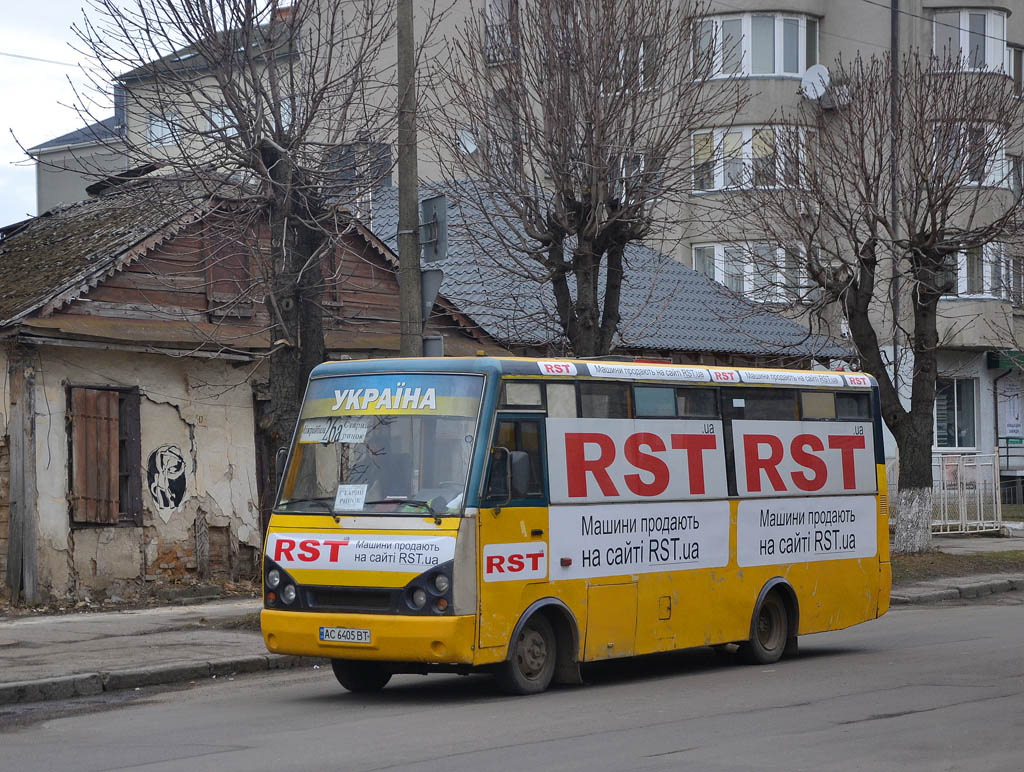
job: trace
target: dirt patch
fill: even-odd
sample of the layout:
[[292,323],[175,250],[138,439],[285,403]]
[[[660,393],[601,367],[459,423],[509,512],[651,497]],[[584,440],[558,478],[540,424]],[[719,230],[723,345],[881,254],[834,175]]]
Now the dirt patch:
[[963,555],[934,552],[919,554],[896,555],[892,556],[893,580],[894,584],[901,585],[941,578],[967,576],[978,574],[1003,573],[1024,573],[1024,550],[970,555]]

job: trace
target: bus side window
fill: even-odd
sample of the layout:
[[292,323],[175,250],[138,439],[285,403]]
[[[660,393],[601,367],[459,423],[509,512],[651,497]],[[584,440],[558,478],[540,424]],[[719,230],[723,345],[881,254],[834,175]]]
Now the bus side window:
[[[494,443],[494,447],[504,447],[511,451],[521,451],[527,453],[530,469],[530,475],[527,490],[527,497],[532,499],[544,497],[544,486],[540,420],[531,418],[517,419],[499,419]],[[496,474],[492,459],[491,475]]]
[[579,386],[582,418],[630,418],[630,384],[623,383],[592,381],[580,381]]
[[870,399],[867,393],[840,393],[835,394],[836,404],[836,413],[838,418],[844,420],[854,420],[871,421],[871,414]]
[[633,386],[633,393],[636,417],[676,417],[674,390],[670,387],[644,386]]
[[836,407],[835,396],[834,392],[806,391],[801,393],[801,418],[805,420],[830,420],[836,418]]
[[722,398],[724,417],[732,419],[763,420],[797,420],[797,402],[795,389],[761,388],[723,388]]
[[552,382],[546,384],[547,408],[547,416],[554,418],[577,418],[576,391],[574,383],[556,383]]
[[676,407],[678,416],[698,418],[707,417],[718,417],[719,413],[715,389],[709,388],[676,388]]

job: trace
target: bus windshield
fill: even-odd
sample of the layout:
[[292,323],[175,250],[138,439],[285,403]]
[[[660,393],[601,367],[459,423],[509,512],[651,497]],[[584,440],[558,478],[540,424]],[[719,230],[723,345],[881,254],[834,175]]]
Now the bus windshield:
[[421,516],[461,514],[471,465],[484,380],[482,376],[412,373],[344,376],[314,380],[310,384],[277,507],[281,513],[333,513],[366,514],[404,513]]

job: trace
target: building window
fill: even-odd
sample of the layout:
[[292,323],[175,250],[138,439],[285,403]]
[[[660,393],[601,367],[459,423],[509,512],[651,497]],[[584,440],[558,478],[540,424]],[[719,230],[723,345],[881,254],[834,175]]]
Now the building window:
[[732,292],[746,295],[751,301],[767,303],[812,302],[815,298],[813,288],[809,286],[802,249],[795,247],[779,248],[772,244],[705,244],[692,246],[694,270],[724,285]]
[[936,123],[933,128],[933,140],[935,144],[935,162],[938,176],[951,182],[960,184],[1011,187],[1010,167],[1005,150],[1005,135],[993,124]]
[[697,31],[698,47],[703,52],[712,51],[715,59],[712,73],[725,77],[737,75],[785,75],[797,77],[818,61],[818,20],[802,15],[748,13],[749,14],[709,17],[701,21]]
[[490,65],[500,64],[511,60],[516,54],[512,33],[516,9],[515,0],[486,0],[485,7],[485,54],[486,62]]
[[[813,131],[800,127],[754,127],[748,126],[700,131],[692,136],[694,180],[694,190],[701,191],[751,187],[774,187],[782,184],[785,178],[794,179],[802,163],[808,171],[812,170],[809,153]],[[794,134],[800,150],[799,157],[793,158],[793,168],[787,168],[784,162],[787,155],[793,156]]]
[[1006,273],[1004,249],[1002,243],[991,243],[970,247],[950,256],[950,262],[947,270],[943,276],[943,282],[950,284],[950,289],[945,293],[949,296],[979,296],[997,298],[1005,297],[1007,289],[1003,278]]
[[150,116],[147,125],[147,139],[150,144],[159,145],[164,145],[174,143],[174,129],[170,116]]
[[976,383],[975,379],[947,379],[939,378],[936,382],[935,409],[935,446],[941,448],[976,448],[976,408],[975,403]]
[[1010,72],[1013,80],[1015,94],[1020,98],[1024,92],[1024,49],[1017,47],[1011,47],[1009,51]]
[[238,128],[231,113],[226,107],[219,105],[215,105],[210,108],[208,117],[210,130],[225,137],[233,137],[238,135]]
[[71,520],[75,524],[142,525],[140,400],[138,391],[96,388],[73,387],[69,389],[70,421],[70,453],[69,476]]
[[933,18],[933,54],[942,60],[958,58],[970,69],[1004,70],[1009,71],[1011,66],[1006,62],[1007,50],[1005,38],[1006,16],[1002,11],[971,9],[945,9],[935,11]]

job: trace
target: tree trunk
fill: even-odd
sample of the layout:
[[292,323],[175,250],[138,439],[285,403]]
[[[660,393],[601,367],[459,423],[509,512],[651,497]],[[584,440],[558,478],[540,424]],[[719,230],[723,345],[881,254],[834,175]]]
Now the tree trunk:
[[933,441],[931,417],[929,413],[924,415],[911,414],[900,425],[899,430],[894,433],[899,449],[899,470],[898,491],[895,503],[890,501],[890,516],[895,526],[892,550],[896,553],[926,552],[931,546],[931,524],[933,513],[932,448]]

